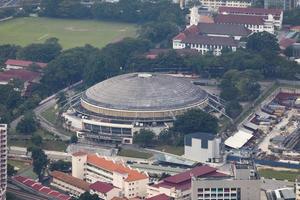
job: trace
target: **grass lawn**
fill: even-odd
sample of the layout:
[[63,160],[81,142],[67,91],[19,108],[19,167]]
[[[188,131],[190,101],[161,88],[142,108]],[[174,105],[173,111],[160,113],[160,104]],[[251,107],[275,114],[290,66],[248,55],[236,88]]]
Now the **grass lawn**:
[[159,146],[155,147],[155,149],[161,151],[177,155],[183,155],[184,153],[184,147],[182,146],[176,146],[162,145],[164,146]]
[[270,179],[274,178],[278,180],[287,180],[293,182],[295,181],[296,177],[300,175],[300,169],[297,173],[297,171],[280,171],[269,169],[259,169],[259,173],[261,177],[262,177]]
[[[42,146],[40,147],[46,150],[61,151],[65,151],[68,145],[68,144],[62,141],[46,140],[44,140]],[[21,140],[9,139],[8,141],[8,145],[10,146],[27,147],[25,148],[32,146],[32,144],[30,140]]]
[[29,164],[25,162],[14,160],[12,160],[8,159],[8,164],[9,164],[19,169],[17,170],[20,171],[21,171],[29,167]]
[[51,107],[45,110],[45,111],[41,113],[41,116],[46,119],[46,120],[54,125],[55,123],[56,125],[56,120],[57,118],[56,113],[59,111],[57,110],[53,107]]
[[122,150],[118,152],[118,156],[122,156],[129,157],[138,158],[147,159],[153,156],[152,154],[138,151],[129,149],[122,149]]
[[33,43],[40,43],[49,38],[54,37],[58,38],[60,43],[64,49],[71,48],[88,44],[101,48],[109,43],[117,41],[125,37],[132,37],[136,36],[136,32],[137,26],[134,24],[107,22],[92,20],[80,20],[58,19],[34,17],[28,17],[24,18],[18,18],[2,22],[0,22],[0,44],[15,44],[23,46]]

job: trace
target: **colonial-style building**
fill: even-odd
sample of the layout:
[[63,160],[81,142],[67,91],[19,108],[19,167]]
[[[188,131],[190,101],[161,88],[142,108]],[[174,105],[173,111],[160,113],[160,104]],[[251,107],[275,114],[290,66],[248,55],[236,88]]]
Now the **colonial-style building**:
[[103,182],[110,183],[115,187],[120,189],[121,195],[127,198],[141,197],[142,198],[146,197],[147,185],[149,181],[148,175],[131,168],[127,166],[123,163],[114,161],[96,154],[88,154],[81,152],[79,152],[72,155],[72,176],[86,181],[91,184],[99,181]]
[[265,31],[274,34],[275,30],[275,21],[272,15],[268,15],[268,17],[259,16],[245,15],[241,15],[223,14],[219,14],[214,18],[215,23],[222,24],[229,24],[242,25],[249,29],[252,32],[261,32]]
[[274,22],[274,26],[279,29],[282,27],[283,15],[283,10],[281,9],[272,9],[256,8],[250,7],[252,8],[245,8],[227,7],[220,7],[218,13],[221,14],[239,15],[256,16],[264,17],[264,19],[269,18],[269,16],[270,14],[273,18]]
[[194,49],[203,54],[207,54],[205,53],[211,52],[215,55],[221,55],[222,49],[228,49],[235,52],[239,45],[239,40],[244,37],[246,37],[251,33],[248,29],[241,25],[234,25],[236,24],[229,25],[225,24],[203,23],[198,23],[198,25],[193,25],[188,28],[183,32],[179,34],[173,38],[173,49]]

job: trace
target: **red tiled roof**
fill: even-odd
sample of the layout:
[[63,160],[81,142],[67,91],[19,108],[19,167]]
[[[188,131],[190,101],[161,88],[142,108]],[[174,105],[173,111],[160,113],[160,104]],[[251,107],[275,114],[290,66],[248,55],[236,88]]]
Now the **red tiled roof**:
[[120,163],[115,162],[111,160],[109,160],[103,157],[101,157],[96,154],[89,154],[87,158],[87,162],[90,164],[103,169],[113,172],[117,172],[123,174],[127,174],[127,178],[124,180],[129,182],[134,181],[146,179],[148,179],[148,176],[145,174],[138,171],[134,169],[132,169]]
[[43,187],[43,188],[39,190],[41,192],[45,194],[49,194],[52,190],[51,189],[47,187]]
[[59,192],[55,191],[52,190],[49,194],[49,195],[55,197],[57,197],[61,194]]
[[281,49],[285,49],[293,44],[297,42],[297,40],[289,38],[285,38],[281,40],[280,39],[279,45]]
[[275,15],[279,15],[283,12],[282,9],[272,9],[256,8],[250,7],[246,8],[236,7],[219,7],[219,13],[232,13],[239,14],[256,15],[266,15],[270,14]]
[[154,196],[150,198],[145,199],[147,200],[168,200],[172,199],[168,196],[164,194],[160,194],[155,196]]
[[199,33],[199,29],[198,26],[194,25],[193,25],[188,28],[184,30],[184,34],[186,35],[191,34],[195,34]]
[[33,185],[32,188],[37,191],[38,191],[42,188],[45,187],[39,183],[37,183]]
[[178,35],[173,38],[173,40],[181,40],[185,39],[186,35],[183,33],[179,33]]
[[17,181],[23,183],[25,180],[29,179],[28,178],[20,176],[16,176],[12,178]]
[[224,24],[237,24],[242,25],[246,24],[257,25],[263,25],[264,23],[264,17],[260,16],[241,15],[235,15],[229,14],[231,15],[224,15],[220,14],[215,17],[215,23]]
[[98,181],[90,185],[90,189],[94,190],[103,194],[105,194],[113,189],[114,187],[113,185],[108,183]]
[[178,183],[186,181],[191,179],[191,176],[193,176],[197,177],[206,175],[211,173],[216,172],[216,170],[218,169],[207,166],[200,166],[192,169],[176,175],[165,178],[164,181],[172,183]]
[[47,65],[47,63],[38,62],[28,61],[22,60],[8,59],[5,63],[6,65],[10,65],[24,67],[28,67],[32,65],[32,64],[36,64],[37,66],[41,68],[45,68]]
[[5,81],[7,82],[11,80],[12,79],[19,79],[25,81],[32,81],[40,77],[41,75],[41,74],[37,72],[33,72],[28,70],[16,69],[12,69],[14,70],[3,71],[5,72],[0,72],[0,81]]
[[61,181],[65,183],[81,189],[88,192],[90,184],[80,179],[67,174],[59,171],[53,171],[51,174],[52,177]]
[[60,200],[69,200],[72,198],[70,196],[62,194],[60,194],[57,198]]
[[31,187],[32,186],[36,183],[36,182],[30,179],[28,179],[22,183],[24,183],[24,184]]
[[82,156],[87,155],[87,153],[83,151],[79,151],[72,154],[72,155],[76,157],[77,156]]

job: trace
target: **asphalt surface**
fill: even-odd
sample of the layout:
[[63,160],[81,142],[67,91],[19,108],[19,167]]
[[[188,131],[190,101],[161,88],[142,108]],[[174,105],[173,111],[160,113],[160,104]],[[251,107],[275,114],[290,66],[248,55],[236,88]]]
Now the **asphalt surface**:
[[59,132],[60,131],[56,129],[54,125],[45,119],[41,114],[46,110],[51,107],[55,106],[56,102],[56,98],[55,100],[54,98],[50,100],[41,105],[40,105],[34,109],[34,112],[36,116],[39,121],[42,128],[54,134],[55,135],[60,136],[58,137],[64,141],[66,141],[70,140],[70,136],[68,136]]

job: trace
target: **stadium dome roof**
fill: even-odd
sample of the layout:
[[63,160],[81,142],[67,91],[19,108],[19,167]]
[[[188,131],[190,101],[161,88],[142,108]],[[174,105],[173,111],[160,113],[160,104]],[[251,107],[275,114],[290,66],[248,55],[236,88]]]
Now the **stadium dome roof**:
[[129,111],[148,111],[171,110],[192,107],[204,101],[207,97],[207,93],[198,86],[194,85],[191,81],[183,78],[178,78],[168,75],[163,74],[137,73],[130,73],[110,78],[91,87],[84,92],[82,96],[82,100],[94,106],[111,109]]

